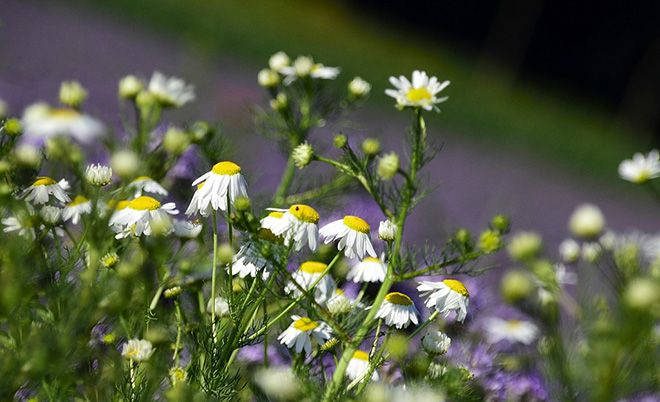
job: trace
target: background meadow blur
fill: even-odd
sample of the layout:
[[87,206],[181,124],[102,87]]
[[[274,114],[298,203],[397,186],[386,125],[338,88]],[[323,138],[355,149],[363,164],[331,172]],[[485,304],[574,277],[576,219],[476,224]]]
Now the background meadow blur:
[[271,144],[255,133],[252,111],[253,104],[268,105],[255,79],[270,54],[282,49],[290,55],[311,55],[328,66],[341,66],[340,80],[347,82],[357,74],[373,84],[372,94],[365,108],[338,122],[330,122],[320,134],[330,136],[340,130],[357,139],[369,136],[381,138],[384,150],[400,149],[407,120],[392,107],[393,102],[384,95],[388,77],[420,69],[452,82],[441,114],[430,118],[431,135],[444,149],[428,170],[435,190],[413,214],[410,235],[428,241],[462,226],[477,230],[495,212],[510,215],[515,229],[534,228],[542,232],[552,246],[566,236],[566,220],[577,203],[592,202],[602,207],[611,228],[656,231],[659,223],[652,197],[616,177],[617,164],[637,151],[647,151],[659,145],[660,53],[660,6],[652,2],[583,4],[543,1],[508,1],[447,3],[426,1],[361,1],[247,0],[243,1],[165,0],[4,0],[0,8],[0,97],[9,102],[11,111],[18,116],[26,105],[37,100],[55,101],[60,81],[76,78],[91,92],[86,109],[120,127],[116,104],[116,81],[129,72],[147,77],[155,69],[178,76],[196,85],[197,101],[173,118],[200,117],[219,122],[230,139],[228,159],[235,156],[248,173],[252,189],[269,194],[275,186],[264,161],[283,166],[286,157],[273,154]]

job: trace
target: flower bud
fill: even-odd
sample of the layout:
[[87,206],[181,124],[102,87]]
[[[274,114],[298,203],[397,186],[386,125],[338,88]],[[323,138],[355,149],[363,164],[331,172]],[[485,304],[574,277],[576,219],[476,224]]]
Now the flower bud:
[[43,207],[40,211],[40,215],[44,223],[48,225],[53,225],[57,224],[60,220],[61,214],[61,209],[56,207],[47,205]]
[[289,401],[300,400],[299,396],[301,393],[302,385],[296,376],[290,368],[285,366],[268,368],[261,368],[256,371],[254,375],[254,382],[259,388],[270,400],[283,401]]
[[83,103],[87,96],[87,92],[81,84],[77,81],[63,81],[60,87],[59,94],[59,101],[63,104],[75,108],[77,108]]
[[109,252],[102,257],[100,261],[102,266],[109,269],[115,267],[119,262],[119,256],[114,252]]
[[381,240],[388,242],[394,241],[396,234],[397,230],[397,226],[390,220],[389,219],[380,222],[378,231],[378,235]]
[[175,127],[170,127],[166,132],[163,139],[163,148],[168,152],[173,155],[179,155],[183,153],[187,148],[190,144],[190,139],[188,134],[179,128]]
[[282,111],[286,109],[288,105],[288,99],[285,93],[278,93],[276,97],[270,101],[270,105],[273,110],[278,111]]
[[581,255],[584,260],[590,263],[596,263],[602,251],[600,244],[593,242],[589,242],[582,245]]
[[308,142],[304,142],[295,147],[291,154],[291,156],[297,168],[302,169],[308,165],[311,161],[313,159],[314,153],[312,146]]
[[478,244],[478,248],[485,253],[492,253],[498,250],[502,246],[502,242],[501,235],[497,232],[491,230],[487,230],[481,233]]
[[379,153],[381,148],[379,140],[374,138],[366,138],[362,143],[362,149],[365,155],[371,156],[375,155]]
[[441,355],[445,354],[448,350],[451,343],[451,339],[445,334],[439,331],[428,331],[422,339],[422,345],[425,351],[431,356]]
[[136,103],[142,112],[146,110],[150,110],[159,104],[158,98],[151,92],[147,90],[141,90],[137,95],[136,99]]
[[454,236],[455,239],[458,243],[466,245],[470,244],[471,240],[471,236],[470,232],[466,229],[460,229],[458,230],[457,230]]
[[207,122],[203,121],[198,121],[193,124],[191,128],[192,138],[193,142],[198,143],[205,139],[212,131],[212,129]]
[[116,172],[120,177],[128,178],[136,176],[139,170],[140,161],[137,155],[133,151],[127,150],[121,150],[116,152],[112,155],[110,164],[114,172]]
[[520,261],[530,260],[536,257],[541,250],[542,243],[542,239],[537,233],[521,231],[515,234],[508,245],[507,250],[512,259]]
[[507,272],[501,281],[500,288],[501,293],[504,300],[509,303],[515,303],[525,299],[530,296],[534,289],[533,284],[527,274],[516,270]]
[[559,246],[559,253],[562,260],[567,263],[574,263],[579,259],[580,255],[580,246],[575,240],[571,239],[565,239]]
[[285,67],[289,66],[290,62],[289,56],[283,51],[279,51],[271,56],[268,63],[271,70],[278,72],[282,70]]
[[218,251],[217,255],[218,257],[218,261],[220,265],[227,265],[232,262],[234,254],[232,247],[227,243],[223,243],[218,247]]
[[4,123],[4,132],[8,135],[14,137],[18,136],[20,135],[22,131],[22,127],[21,123],[18,119],[14,118],[9,118],[11,119],[7,119]]
[[4,159],[3,159],[1,160],[0,161],[0,174],[5,174],[11,171],[12,167],[11,163],[8,161]]
[[349,95],[355,98],[360,98],[364,97],[368,95],[371,89],[371,85],[366,81],[359,77],[355,77],[354,79],[350,81],[348,85],[348,89]]
[[379,177],[383,180],[389,180],[393,178],[396,174],[400,166],[399,156],[394,152],[389,153],[384,155],[379,158],[377,168],[377,173]]
[[599,235],[605,228],[605,219],[601,211],[597,206],[590,204],[583,204],[574,211],[569,221],[569,228],[574,235],[584,238],[593,238]]
[[8,114],[8,106],[6,102],[4,100],[0,99],[0,120],[6,118]]
[[212,305],[212,300],[210,299],[207,304],[207,312],[211,315],[213,312],[213,307],[215,307],[215,314],[217,317],[221,317],[225,316],[229,314],[229,305],[223,297],[218,296],[214,298],[215,306]]
[[180,286],[174,286],[174,287],[166,289],[163,294],[165,298],[174,298],[181,294],[183,290]]
[[333,145],[337,148],[343,148],[347,143],[347,137],[343,134],[337,134],[333,139]]
[[510,222],[507,216],[503,215],[500,214],[493,217],[491,221],[491,227],[501,233],[507,233],[509,230],[510,226]]
[[404,359],[407,355],[409,349],[409,343],[407,337],[399,334],[394,334],[386,341],[385,348],[395,360],[400,360]]
[[118,91],[119,97],[126,99],[132,99],[136,97],[144,87],[144,82],[135,76],[129,75],[122,78],[119,82]]
[[241,212],[245,212],[249,210],[251,206],[251,202],[249,198],[245,197],[239,197],[234,200],[234,207],[237,211]]
[[14,153],[17,163],[25,166],[32,167],[37,167],[41,162],[42,157],[40,151],[32,145],[26,144],[22,144],[15,148]]
[[636,278],[629,283],[624,293],[624,300],[629,307],[636,310],[650,312],[657,311],[660,306],[660,287],[657,281],[647,278]]
[[92,185],[96,186],[101,187],[105,186],[111,183],[113,173],[111,168],[107,166],[99,164],[93,165],[88,165],[85,171],[85,177],[88,182]]
[[276,86],[280,83],[280,78],[279,74],[275,71],[270,69],[261,69],[258,74],[258,81],[259,85],[265,88],[271,88]]
[[296,58],[293,64],[293,67],[297,76],[300,77],[304,77],[308,76],[311,72],[314,65],[313,60],[309,57],[305,56],[300,56]]

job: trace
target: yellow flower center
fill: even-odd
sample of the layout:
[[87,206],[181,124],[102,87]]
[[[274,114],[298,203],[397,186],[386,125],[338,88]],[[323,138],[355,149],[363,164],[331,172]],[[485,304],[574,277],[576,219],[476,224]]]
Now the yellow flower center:
[[129,207],[136,210],[154,210],[158,209],[161,205],[161,203],[155,199],[151,197],[145,196],[141,196],[129,202]]
[[344,296],[345,294],[345,292],[343,290],[339,289],[335,289],[335,294],[337,295]]
[[290,213],[299,220],[309,223],[318,223],[320,217],[317,211],[311,207],[307,205],[301,204],[294,204],[289,209],[289,213]]
[[150,177],[146,176],[139,176],[133,180],[133,184],[134,183],[141,181],[152,180]]
[[273,211],[268,214],[268,217],[277,218],[277,219],[281,218],[284,214],[284,212],[278,211]]
[[51,117],[58,118],[67,119],[71,119],[75,118],[79,116],[79,114],[76,110],[68,108],[55,108],[50,110],[50,113]]
[[374,257],[366,257],[361,261],[366,262],[379,263],[379,264],[383,262],[378,258]]
[[637,184],[639,184],[643,183],[647,181],[651,178],[651,174],[648,170],[644,169],[644,170],[639,171],[636,177],[635,176],[633,182]]
[[129,206],[130,202],[129,200],[121,200],[117,202],[116,201],[115,207],[114,205],[115,210],[120,210],[124,209]]
[[406,94],[406,98],[411,102],[418,102],[430,100],[432,99],[432,95],[426,88],[422,87],[423,88],[411,88]]
[[356,216],[346,216],[343,218],[343,222],[348,228],[362,233],[369,234],[370,230],[370,225],[364,220]]
[[519,329],[522,325],[522,324],[520,320],[511,319],[513,320],[508,320],[506,324],[508,328],[512,330]]
[[57,183],[56,181],[49,177],[38,177],[35,181],[32,186],[36,187],[37,186],[41,186],[52,185]]
[[223,161],[214,165],[212,169],[213,173],[220,175],[232,175],[237,174],[241,172],[241,168],[236,164],[232,162],[228,161]]
[[367,352],[360,350],[356,350],[353,355],[353,358],[365,361],[368,361],[369,359],[369,355]]
[[312,261],[308,261],[301,264],[299,269],[303,272],[313,274],[317,274],[321,273],[327,268],[327,264],[322,263],[320,262]]
[[442,282],[452,290],[464,296],[465,297],[469,297],[469,293],[465,286],[464,287],[463,283],[457,280],[453,279],[446,279],[442,281]]
[[318,323],[314,321],[307,317],[302,317],[294,322],[293,324],[294,328],[300,331],[307,332],[313,330],[318,327]]
[[402,293],[398,292],[392,292],[388,294],[387,294],[385,298],[385,300],[393,304],[400,305],[408,306],[413,304],[412,300],[406,295]]
[[74,206],[82,204],[88,201],[89,200],[85,197],[80,195],[77,195],[68,205],[70,206]]

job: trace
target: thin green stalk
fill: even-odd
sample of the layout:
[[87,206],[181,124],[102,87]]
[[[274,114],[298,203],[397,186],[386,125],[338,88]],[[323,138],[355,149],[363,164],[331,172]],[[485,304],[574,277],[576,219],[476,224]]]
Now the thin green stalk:
[[175,367],[179,367],[179,351],[181,347],[182,320],[182,315],[179,301],[175,299],[175,307],[177,323],[177,334],[175,343],[174,348],[173,358]]
[[287,163],[280,182],[273,198],[273,204],[278,207],[283,205],[285,201],[285,198],[292,183],[293,178],[295,174],[296,167],[293,158],[289,156]]
[[216,313],[215,308],[216,286],[217,255],[218,240],[217,225],[217,214],[214,209],[212,216],[213,228],[213,249],[212,270],[211,293],[211,314],[212,332],[213,342],[216,343]]
[[[226,199],[227,205],[226,220],[227,224],[228,236],[228,242],[233,255],[233,226],[231,222],[231,202],[228,190]],[[229,259],[228,270],[229,275],[227,280],[228,284],[228,304],[231,312],[233,308],[233,256]]]

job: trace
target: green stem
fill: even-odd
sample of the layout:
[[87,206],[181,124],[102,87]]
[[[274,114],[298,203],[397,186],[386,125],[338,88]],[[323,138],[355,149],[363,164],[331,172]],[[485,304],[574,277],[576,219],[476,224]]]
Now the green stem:
[[182,321],[182,316],[180,307],[180,303],[175,299],[175,304],[177,324],[177,334],[175,343],[174,350],[173,358],[175,367],[179,367],[179,352],[181,343]]
[[[226,220],[227,224],[228,236],[228,242],[233,255],[233,226],[231,222],[231,204],[228,190],[226,199],[227,205]],[[231,312],[233,308],[233,256],[229,259],[228,270],[229,276],[227,281],[228,283],[228,304]]]
[[293,178],[295,174],[296,167],[293,158],[289,156],[287,163],[280,182],[273,198],[273,202],[274,206],[278,207],[283,205],[285,201],[285,198],[292,183]]
[[212,216],[213,228],[213,249],[212,270],[211,293],[211,314],[212,332],[213,342],[216,343],[216,313],[215,308],[216,286],[217,255],[218,240],[217,225],[217,214],[214,209]]

